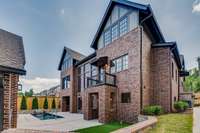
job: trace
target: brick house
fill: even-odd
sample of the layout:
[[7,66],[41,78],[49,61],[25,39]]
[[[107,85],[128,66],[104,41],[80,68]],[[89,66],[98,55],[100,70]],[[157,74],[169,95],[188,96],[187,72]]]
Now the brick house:
[[59,64],[58,70],[61,71],[61,81],[62,111],[79,112],[83,113],[86,120],[97,119],[101,122],[108,122],[112,120],[122,120],[128,122],[134,122],[145,106],[152,105],[160,105],[164,108],[165,112],[169,112],[173,111],[173,103],[179,99],[179,93],[180,83],[184,77],[188,74],[185,70],[183,65],[181,62],[179,53],[176,42],[166,42],[157,23],[150,5],[143,5],[123,0],[111,0],[91,45],[95,52],[86,57],[79,53],[71,50],[65,47]]
[[23,43],[22,37],[19,36],[9,32],[0,29],[0,132],[4,129],[12,128],[16,128],[17,124],[17,97],[18,87],[19,75],[25,75],[26,73],[25,68],[24,70],[25,61],[25,57]]

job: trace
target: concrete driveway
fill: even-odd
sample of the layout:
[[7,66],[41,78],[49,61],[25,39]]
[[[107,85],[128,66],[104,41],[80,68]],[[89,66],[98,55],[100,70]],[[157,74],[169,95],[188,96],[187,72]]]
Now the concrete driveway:
[[100,125],[102,124],[97,121],[99,120],[92,120],[88,121],[83,119],[83,115],[82,114],[63,112],[59,112],[56,114],[65,117],[60,119],[46,120],[39,120],[39,119],[34,117],[30,114],[19,114],[18,117],[18,123],[17,128],[20,129],[26,129],[41,130],[58,131],[72,131],[78,129],[85,128],[98,125]]
[[193,133],[200,133],[200,107],[195,107],[193,110]]

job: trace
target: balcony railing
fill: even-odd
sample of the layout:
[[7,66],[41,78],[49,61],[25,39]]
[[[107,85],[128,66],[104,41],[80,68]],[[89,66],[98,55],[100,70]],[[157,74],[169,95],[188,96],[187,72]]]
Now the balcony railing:
[[87,87],[91,87],[101,85],[105,85],[116,86],[116,76],[111,74],[107,73],[104,72],[104,73],[94,76],[90,78],[89,76],[87,79]]

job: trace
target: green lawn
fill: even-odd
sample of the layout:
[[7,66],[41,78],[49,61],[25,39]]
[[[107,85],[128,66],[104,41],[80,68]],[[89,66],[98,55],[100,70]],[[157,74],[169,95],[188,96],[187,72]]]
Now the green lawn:
[[192,114],[169,114],[165,115],[162,115],[158,117],[158,122],[155,128],[150,130],[150,131],[145,132],[148,133],[192,133],[193,119]]
[[111,123],[105,124],[98,126],[96,126],[88,128],[80,129],[75,131],[75,132],[86,133],[108,133],[115,130],[128,126],[130,125],[125,123],[121,124],[118,122],[113,122]]

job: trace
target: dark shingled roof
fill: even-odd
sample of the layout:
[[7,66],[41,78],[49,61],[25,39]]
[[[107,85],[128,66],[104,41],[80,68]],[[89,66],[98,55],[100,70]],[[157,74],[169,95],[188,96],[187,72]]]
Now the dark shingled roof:
[[65,47],[64,48],[61,58],[58,68],[58,70],[61,70],[62,63],[67,52],[71,55],[72,58],[78,60],[79,61],[85,58],[85,57],[87,57],[82,54],[69,48]]
[[24,75],[26,72],[24,68],[25,62],[25,55],[23,43],[22,37],[9,32],[4,30],[0,29],[0,71],[9,72],[20,74]]

